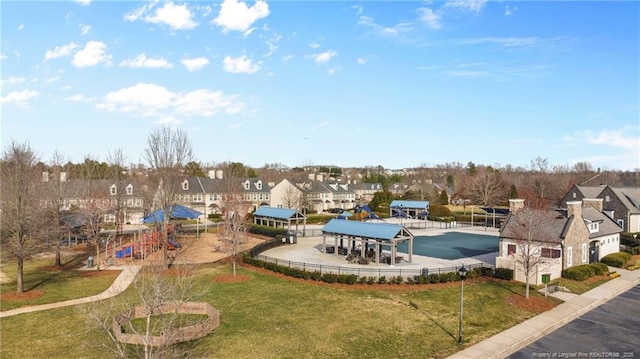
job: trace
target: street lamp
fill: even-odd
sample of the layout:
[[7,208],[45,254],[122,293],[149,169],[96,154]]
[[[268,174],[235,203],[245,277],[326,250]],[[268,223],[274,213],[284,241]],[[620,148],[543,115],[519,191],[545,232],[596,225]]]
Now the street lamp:
[[464,267],[464,263],[461,268],[457,271],[461,279],[461,284],[460,305],[459,330],[458,337],[458,343],[462,343],[462,332],[463,310],[463,302],[464,284],[464,280],[466,276],[468,270]]

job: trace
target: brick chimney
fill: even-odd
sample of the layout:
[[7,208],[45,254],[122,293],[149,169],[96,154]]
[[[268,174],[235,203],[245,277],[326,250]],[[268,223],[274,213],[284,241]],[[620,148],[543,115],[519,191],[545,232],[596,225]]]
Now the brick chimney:
[[584,198],[583,201],[583,206],[586,207],[591,207],[595,209],[599,212],[603,212],[603,199],[590,199]]
[[574,216],[578,218],[582,218],[582,202],[580,201],[569,201],[565,204],[567,204],[567,216],[569,217]]
[[510,213],[514,214],[520,209],[524,207],[524,199],[509,199],[509,207]]

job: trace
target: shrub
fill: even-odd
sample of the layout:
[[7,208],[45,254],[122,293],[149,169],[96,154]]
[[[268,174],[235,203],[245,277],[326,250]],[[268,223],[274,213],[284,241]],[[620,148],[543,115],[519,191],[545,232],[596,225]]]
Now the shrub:
[[323,273],[321,278],[322,280],[323,281],[327,283],[336,283],[338,280],[338,275],[333,273]]
[[512,269],[504,268],[496,268],[494,273],[494,277],[501,279],[508,280],[512,280],[513,278],[513,271]]
[[431,204],[429,208],[429,214],[436,217],[447,217],[451,216],[451,212],[449,208],[445,206],[438,204]]
[[589,264],[584,264],[586,265],[581,265],[573,267],[568,268],[562,271],[562,277],[578,281],[582,281],[587,279],[591,277],[595,274],[595,270],[593,266]]
[[603,263],[594,263],[590,264],[594,269],[596,275],[603,275],[607,273],[608,273],[609,270],[607,265]]
[[625,263],[631,259],[631,254],[623,252],[619,252],[615,253],[612,253],[602,258],[601,261],[603,263],[613,267],[622,268],[625,264]]
[[388,281],[386,281],[386,277],[385,276],[381,276],[379,277],[378,278],[377,283],[380,284],[384,284]]
[[248,232],[253,234],[262,235],[274,238],[281,236],[280,238],[286,237],[288,233],[286,228],[276,228],[268,226],[261,225],[257,225],[253,224],[248,228]]
[[371,285],[375,283],[376,282],[376,278],[372,276],[369,276],[367,279],[367,284]]
[[408,277],[406,281],[407,284],[412,285],[416,284],[416,280],[415,282],[414,278]]

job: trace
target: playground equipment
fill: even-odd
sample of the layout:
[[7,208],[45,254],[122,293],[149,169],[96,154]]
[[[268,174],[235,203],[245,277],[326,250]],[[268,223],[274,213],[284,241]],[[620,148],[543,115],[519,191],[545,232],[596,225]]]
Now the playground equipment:
[[[128,244],[122,245],[122,239],[119,247],[122,249],[112,251],[114,252],[114,257],[119,259],[126,258],[143,259],[163,247],[162,236],[158,227],[148,232],[140,232],[139,235],[135,235],[132,241]],[[169,226],[169,236],[167,240],[167,250],[175,250],[183,247],[180,243],[176,241],[173,226]]]

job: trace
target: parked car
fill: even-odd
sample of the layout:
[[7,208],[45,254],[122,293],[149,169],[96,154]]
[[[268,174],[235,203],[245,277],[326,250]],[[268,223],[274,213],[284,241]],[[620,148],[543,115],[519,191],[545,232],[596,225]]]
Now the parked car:
[[344,212],[344,210],[340,208],[331,208],[330,210],[329,208],[329,213],[340,214]]

